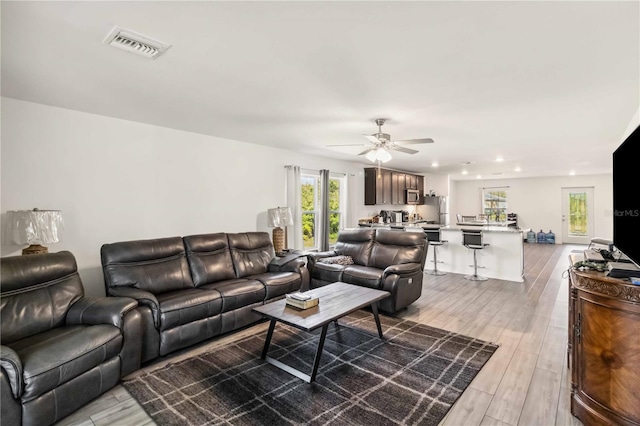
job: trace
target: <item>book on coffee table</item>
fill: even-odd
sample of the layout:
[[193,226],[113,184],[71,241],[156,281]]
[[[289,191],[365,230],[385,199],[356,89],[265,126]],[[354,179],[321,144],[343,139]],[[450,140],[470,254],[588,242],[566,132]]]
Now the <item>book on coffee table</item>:
[[296,293],[292,294],[286,294],[286,304],[293,307],[300,309],[306,309],[319,305],[319,298],[317,297],[314,298],[310,297],[300,297],[301,293]]

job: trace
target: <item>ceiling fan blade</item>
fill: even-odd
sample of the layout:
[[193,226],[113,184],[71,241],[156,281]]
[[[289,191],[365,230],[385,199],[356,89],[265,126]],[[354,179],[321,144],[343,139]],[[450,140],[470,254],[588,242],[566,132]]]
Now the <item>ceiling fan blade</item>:
[[360,147],[364,146],[368,146],[370,145],[365,143],[361,143],[359,144],[347,144],[329,145],[325,145],[328,147],[337,147],[354,146],[360,146]]
[[366,138],[371,142],[375,144],[380,144],[380,140],[376,137],[372,135],[362,135]]
[[364,155],[370,152],[375,150],[377,148],[373,147],[368,149],[367,149],[363,151],[356,155]]
[[389,146],[389,150],[390,149],[402,152],[409,154],[414,154],[419,152],[419,151],[407,148],[397,145],[396,145]]
[[420,139],[400,140],[394,141],[394,142],[406,144],[419,144],[430,143],[434,143],[434,140],[430,138],[420,138]]

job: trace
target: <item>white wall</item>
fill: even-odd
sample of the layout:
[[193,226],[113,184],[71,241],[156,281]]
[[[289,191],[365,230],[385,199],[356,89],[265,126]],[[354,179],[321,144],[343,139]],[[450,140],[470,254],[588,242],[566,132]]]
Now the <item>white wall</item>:
[[435,174],[425,174],[425,186],[424,190],[426,194],[427,193],[432,190],[438,195],[443,196],[450,196],[450,180],[449,175]]
[[611,174],[601,175],[529,178],[494,180],[452,181],[451,215],[454,220],[457,213],[465,215],[472,215],[481,213],[481,195],[482,187],[508,186],[508,213],[518,213],[518,224],[522,229],[531,228],[537,232],[541,229],[547,232],[551,229],[556,235],[556,243],[562,243],[562,203],[561,190],[565,187],[594,187],[594,194],[595,236],[612,239],[613,235],[613,183]]
[[[334,160],[251,144],[10,99],[2,97],[1,182],[1,212],[37,208],[62,210],[65,223],[65,232],[62,242],[49,245],[51,251],[69,250],[75,255],[87,295],[95,296],[104,294],[99,251],[102,244],[109,242],[216,232],[272,231],[267,227],[266,209],[285,204],[285,165],[297,165],[309,169],[323,169],[350,174],[349,216],[347,226],[354,226],[358,218],[366,216],[371,208],[364,206],[364,177],[362,164]],[[21,246],[1,246],[2,256],[20,254]]]

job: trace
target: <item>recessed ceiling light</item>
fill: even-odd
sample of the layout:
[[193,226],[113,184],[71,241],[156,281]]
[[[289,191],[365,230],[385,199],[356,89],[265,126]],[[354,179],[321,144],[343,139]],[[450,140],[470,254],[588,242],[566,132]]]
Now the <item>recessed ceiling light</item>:
[[482,175],[478,175],[477,174],[476,179],[481,179],[482,177]]
[[467,170],[462,170],[462,175],[467,175],[468,174]]
[[500,156],[498,156],[495,161],[498,162],[502,162],[503,160],[504,159]]
[[437,167],[439,166],[438,162],[434,161],[435,162],[432,162],[431,166],[433,167]]
[[521,170],[521,168],[519,167],[517,167],[513,170],[516,172],[520,172]]
[[569,173],[570,176],[574,176],[576,174],[574,170],[571,170]]

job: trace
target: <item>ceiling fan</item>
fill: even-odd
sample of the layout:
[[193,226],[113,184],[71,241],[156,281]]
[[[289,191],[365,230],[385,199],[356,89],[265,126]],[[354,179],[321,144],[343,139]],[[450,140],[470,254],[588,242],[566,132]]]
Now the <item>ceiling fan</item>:
[[378,132],[371,135],[363,135],[369,140],[370,144],[357,144],[335,145],[328,146],[363,146],[368,147],[357,155],[365,155],[367,159],[373,162],[386,162],[392,159],[389,151],[392,150],[410,154],[418,153],[419,151],[401,146],[405,144],[409,145],[414,144],[434,143],[433,139],[429,138],[425,138],[404,140],[391,140],[391,136],[387,133],[383,133],[381,128],[387,119],[380,118],[375,120],[376,125],[378,125]]

